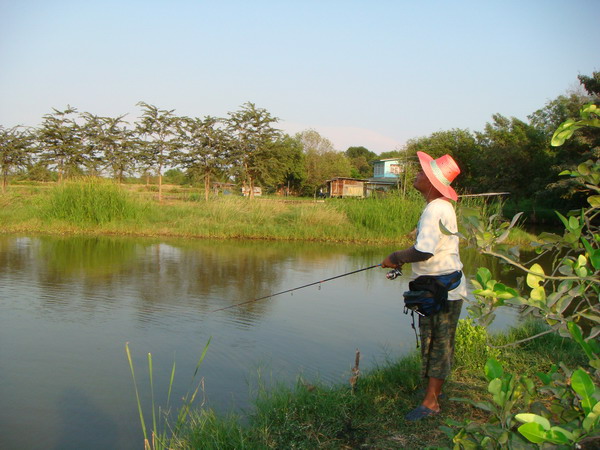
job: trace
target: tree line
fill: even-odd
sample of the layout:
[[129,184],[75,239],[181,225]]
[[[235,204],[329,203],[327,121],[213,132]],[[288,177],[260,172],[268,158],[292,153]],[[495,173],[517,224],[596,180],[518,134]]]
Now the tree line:
[[283,133],[275,127],[279,119],[266,110],[248,102],[224,118],[209,116],[201,118],[176,115],[174,110],[165,110],[140,101],[141,115],[133,124],[125,120],[125,116],[103,117],[86,112],[80,113],[72,107],[46,114],[38,127],[0,127],[0,172],[4,190],[10,176],[40,181],[57,180],[84,175],[109,176],[120,182],[131,176],[157,177],[161,197],[163,174],[178,175],[179,182],[192,184],[203,183],[207,198],[213,181],[228,182],[247,187],[252,197],[255,185],[270,191],[281,191],[295,195],[315,195],[327,179],[335,177],[367,178],[373,176],[373,163],[375,159],[397,157],[407,163],[416,161],[415,153],[421,149],[436,157],[449,153],[459,162],[462,172],[455,184],[462,193],[510,192],[512,201],[558,209],[576,207],[582,203],[577,186],[557,175],[565,169],[571,169],[587,159],[596,159],[599,155],[600,137],[597,129],[583,131],[559,149],[550,146],[550,139],[557,126],[569,118],[576,118],[580,107],[587,102],[599,102],[600,71],[590,76],[578,76],[584,90],[561,95],[530,115],[527,121],[495,113],[482,131],[454,129],[412,139],[401,148],[377,155],[364,147],[350,147],[344,152],[336,151],[330,141],[313,130],[306,130],[293,136]]
[[[131,176],[157,177],[160,200],[164,173],[175,172],[182,175],[181,181],[189,184],[203,183],[207,199],[213,182],[231,182],[248,188],[252,197],[255,186],[302,195],[314,195],[327,179],[336,176],[369,176],[353,168],[351,160],[346,154],[335,150],[333,144],[314,130],[307,130],[292,136],[283,133],[275,127],[278,119],[265,109],[248,102],[224,118],[209,116],[201,118],[176,115],[174,110],[165,110],[144,102],[140,102],[141,116],[132,124],[125,120],[125,116],[103,117],[86,112],[80,113],[72,106],[44,115],[39,127],[0,127],[0,171],[4,190],[10,177],[42,181],[62,181],[68,178],[85,175],[109,176],[121,183]],[[369,152],[372,159],[377,156]]]
[[385,155],[402,155],[410,160],[419,150],[427,152],[436,158],[448,152],[456,159],[462,171],[455,183],[459,191],[464,193],[509,192],[511,202],[525,209],[545,208],[561,210],[576,209],[587,205],[579,185],[573,180],[559,175],[562,171],[574,169],[587,160],[597,160],[600,156],[600,128],[580,129],[573,138],[560,147],[551,147],[550,142],[554,132],[560,124],[569,119],[577,119],[582,105],[592,102],[598,104],[600,97],[600,72],[594,72],[592,76],[578,75],[582,89],[559,96],[528,116],[528,121],[495,113],[482,131],[472,131],[464,129],[456,129],[436,132],[428,136],[416,138],[408,141],[402,151]]

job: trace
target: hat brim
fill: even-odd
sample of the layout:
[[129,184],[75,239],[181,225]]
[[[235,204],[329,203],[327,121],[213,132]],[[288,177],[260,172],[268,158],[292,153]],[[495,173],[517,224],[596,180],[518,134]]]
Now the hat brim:
[[431,167],[431,161],[433,161],[433,158],[427,154],[423,152],[418,151],[417,154],[421,166],[425,174],[431,183],[443,196],[453,200],[457,202],[458,196],[454,189],[450,186],[444,184],[435,176]]

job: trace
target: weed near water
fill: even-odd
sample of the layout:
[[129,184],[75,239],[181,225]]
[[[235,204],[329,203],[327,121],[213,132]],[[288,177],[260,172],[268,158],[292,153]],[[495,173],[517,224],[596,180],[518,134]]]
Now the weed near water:
[[[183,237],[321,241],[409,245],[412,241],[408,236],[415,228],[424,205],[423,199],[415,193],[403,196],[397,194],[361,199],[327,199],[317,202],[307,199],[290,200],[274,198],[251,199],[234,196],[220,196],[205,201],[167,200],[159,204],[155,198],[110,181],[90,177],[59,184],[39,186],[20,186],[0,197],[0,224],[4,232],[35,232],[69,234],[104,234]],[[481,206],[492,214],[494,206],[487,203]],[[458,209],[460,214],[461,199]]]
[[[254,403],[255,409],[246,417],[231,415],[222,418],[206,408],[185,409],[185,420],[169,430],[177,429],[177,433],[162,434],[161,443],[170,448],[195,449],[210,449],[319,448],[328,449],[351,448],[418,448],[447,447],[452,445],[448,438],[440,428],[447,419],[462,420],[466,417],[474,417],[481,412],[464,403],[445,399],[441,403],[444,413],[419,423],[408,423],[403,415],[422,400],[419,354],[415,352],[397,361],[388,363],[360,376],[356,385],[326,386],[317,382],[309,384],[301,378],[293,389],[283,386],[268,389],[259,389]],[[487,395],[486,384],[479,363],[483,353],[496,356],[506,364],[508,370],[522,372],[535,371],[562,360],[572,362],[583,358],[582,351],[571,347],[567,341],[555,335],[546,335],[519,345],[517,341],[536,334],[546,327],[538,323],[527,323],[507,333],[489,336],[485,330],[468,321],[461,321],[460,331],[457,335],[457,357],[453,377],[447,382],[447,397],[483,398]],[[488,344],[505,346],[499,349],[492,349]]]
[[390,195],[382,197],[372,197],[364,199],[332,199],[328,202],[337,210],[344,213],[352,227],[370,236],[401,236],[411,232],[416,226],[421,213],[425,204],[421,196],[413,195],[402,196],[397,195]]
[[182,406],[178,410],[175,418],[171,417],[170,400],[175,375],[176,365],[174,361],[171,371],[170,379],[167,389],[167,404],[164,409],[155,403],[154,374],[153,362],[151,353],[147,354],[148,368],[148,373],[150,384],[151,410],[151,423],[147,424],[141,400],[131,352],[127,342],[125,348],[127,358],[133,381],[139,417],[144,439],[144,450],[159,450],[172,448],[178,437],[191,422],[190,417],[191,408],[202,385],[202,380],[197,378],[200,367],[206,355],[210,342],[210,338],[205,346],[197,363],[190,384],[190,388],[184,397]]
[[90,224],[99,225],[108,223],[117,220],[138,219],[142,217],[147,209],[147,204],[141,203],[133,199],[130,194],[123,190],[116,184],[110,181],[91,177],[74,181],[70,181],[62,185],[55,187],[50,196],[46,197],[46,203],[42,205],[42,213],[45,218],[63,220],[75,225],[86,225]]

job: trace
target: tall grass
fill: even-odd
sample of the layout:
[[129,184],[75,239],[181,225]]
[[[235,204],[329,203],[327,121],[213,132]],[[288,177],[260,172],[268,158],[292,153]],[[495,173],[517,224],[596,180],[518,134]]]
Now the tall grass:
[[[418,423],[407,423],[403,418],[404,414],[422,400],[419,355],[415,352],[397,361],[389,362],[361,376],[353,389],[350,385],[326,386],[318,383],[310,384],[300,379],[294,388],[279,386],[268,389],[259,389],[252,412],[244,418],[232,414],[222,418],[206,408],[189,410],[189,403],[185,403],[184,410],[176,427],[171,427],[169,435],[145,429],[146,448],[218,449],[309,448],[337,449],[342,448],[405,448],[446,447],[452,445],[439,428],[447,419],[460,420],[474,413],[466,404],[442,400],[443,415]],[[476,326],[469,320],[460,320],[455,368],[445,390],[450,397],[483,398],[488,395],[481,362],[490,355],[500,359],[508,371],[524,373],[546,370],[550,364],[562,361],[576,362],[585,360],[580,349],[556,335],[549,335],[512,347],[494,348],[489,345],[506,345],[538,333],[545,325],[537,323],[528,323],[506,333],[490,336],[484,328]],[[144,428],[143,413],[138,396],[139,413]],[[135,380],[130,354],[127,348],[132,374]]]
[[167,404],[164,408],[155,403],[154,374],[153,362],[151,352],[147,356],[151,403],[151,422],[149,427],[146,421],[138,387],[133,361],[128,343],[124,346],[133,381],[139,417],[144,439],[144,450],[152,450],[171,449],[184,429],[189,427],[191,414],[193,405],[202,384],[202,380],[196,382],[199,369],[206,355],[210,342],[210,338],[203,350],[197,363],[187,392],[183,399],[183,403],[177,412],[175,420],[171,423],[172,417],[170,409],[170,401],[176,367],[175,361],[172,366],[170,379],[167,389]]
[[494,215],[502,215],[504,206],[504,202],[501,198],[491,197],[493,198],[481,197],[466,197],[460,198],[457,204],[457,215],[460,216],[462,208],[474,209],[480,211],[482,219],[489,218]]
[[47,204],[42,206],[43,213],[46,218],[64,220],[76,225],[85,225],[89,224],[100,225],[119,220],[140,218],[147,208],[146,204],[138,201],[112,181],[89,177],[67,182],[65,184],[56,186],[47,200]]
[[[402,196],[394,193],[362,199],[327,199],[321,203],[300,199],[291,203],[273,198],[259,198],[252,200],[235,196],[222,196],[203,201],[168,200],[161,204],[141,193],[105,180],[90,178],[83,178],[60,185],[51,185],[38,192],[21,187],[19,191],[0,196],[0,223],[5,231],[69,232],[101,234],[202,237],[207,238],[227,238],[381,243],[410,244],[409,233],[414,229],[425,204],[421,196],[415,192]],[[459,214],[462,205],[483,209],[484,217],[497,213],[501,206],[496,202],[490,202],[479,199],[460,199],[457,210]]]
[[330,204],[337,210],[344,213],[353,227],[361,233],[366,233],[370,236],[398,236],[410,233],[416,226],[425,204],[421,196],[415,195],[402,196],[395,194],[380,197],[375,196],[364,199],[331,199]]

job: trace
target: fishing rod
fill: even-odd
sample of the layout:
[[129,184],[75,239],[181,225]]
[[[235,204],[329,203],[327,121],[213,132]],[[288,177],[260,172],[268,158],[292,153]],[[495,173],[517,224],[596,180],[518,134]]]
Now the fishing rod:
[[[294,288],[272,294],[267,295],[262,297],[250,300],[224,307],[212,311],[210,312],[215,312],[225,310],[236,307],[255,302],[279,295],[308,287],[319,284],[339,278],[364,271],[372,269],[381,266],[381,264],[377,264],[371,266],[346,273],[328,278],[323,280],[318,281]],[[387,278],[392,279],[388,273]]]

